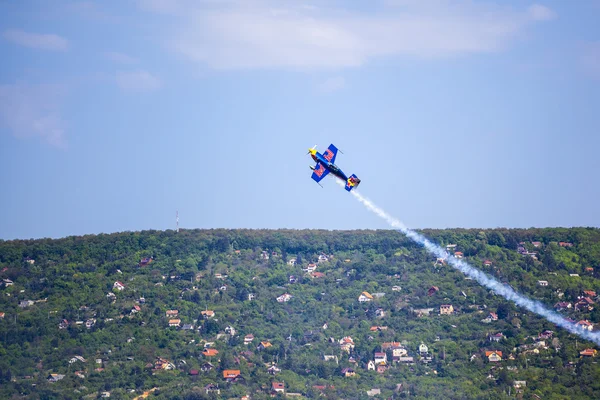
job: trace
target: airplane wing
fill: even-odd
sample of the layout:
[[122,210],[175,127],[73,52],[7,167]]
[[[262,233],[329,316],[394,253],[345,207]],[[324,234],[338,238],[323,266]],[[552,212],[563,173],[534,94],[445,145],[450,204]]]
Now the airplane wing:
[[324,177],[328,175],[329,171],[321,162],[318,162],[314,168],[311,178],[317,182],[317,183],[321,181]]
[[337,155],[338,149],[332,144],[330,144],[330,145],[327,149],[323,154],[323,157],[328,161],[332,163],[335,163],[335,159]]

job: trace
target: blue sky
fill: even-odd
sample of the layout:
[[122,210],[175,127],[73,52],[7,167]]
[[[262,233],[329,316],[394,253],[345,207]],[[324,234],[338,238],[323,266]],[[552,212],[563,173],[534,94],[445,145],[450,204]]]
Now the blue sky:
[[337,157],[339,167],[362,178],[360,192],[413,228],[482,227],[600,226],[600,157],[600,1],[515,1],[401,0],[347,1],[236,0],[0,1],[0,127],[0,239],[33,238],[148,229],[173,229],[178,209],[182,228],[291,228],[354,229],[386,227],[328,177],[322,189],[310,179],[308,148],[316,144],[321,151],[334,142],[344,153]]

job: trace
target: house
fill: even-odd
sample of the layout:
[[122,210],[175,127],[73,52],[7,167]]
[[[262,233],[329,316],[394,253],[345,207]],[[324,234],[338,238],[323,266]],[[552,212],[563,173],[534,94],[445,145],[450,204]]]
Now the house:
[[410,356],[401,356],[403,357],[399,357],[398,362],[408,364],[414,364],[414,357]]
[[192,369],[189,371],[189,375],[192,376],[194,376],[195,377],[199,375],[199,371],[196,369]]
[[374,360],[375,364],[387,363],[387,354],[384,352],[375,352],[374,355]]
[[498,319],[498,315],[496,313],[490,312],[488,316],[488,318],[492,321],[497,321]]
[[428,354],[428,346],[423,343],[421,343],[418,348],[419,353],[422,357],[423,356]]
[[214,393],[216,394],[220,394],[220,390],[217,385],[210,383],[212,384],[207,384],[204,388],[206,394]]
[[502,352],[500,351],[486,351],[484,355],[488,358],[489,362],[498,362],[502,360]]
[[153,258],[151,257],[145,257],[147,258],[142,258],[139,263],[140,268],[141,267],[145,266],[149,264],[153,261]]
[[370,329],[370,331],[374,332],[379,331],[384,331],[388,329],[388,327],[386,326],[371,326]]
[[224,370],[223,373],[223,377],[226,381],[230,382],[231,381],[240,375],[241,370]]
[[593,325],[590,321],[586,320],[581,320],[576,323],[577,324],[575,325],[584,330],[592,331],[593,327]]
[[[59,323],[58,328],[60,329],[64,329],[68,328],[69,324],[68,320],[64,319]],[[3,314],[5,313],[0,313]]]
[[287,265],[291,266],[295,266],[296,264],[296,258],[291,258],[287,263]]
[[588,348],[580,352],[580,355],[583,357],[595,357],[597,353],[597,350],[595,349]]
[[81,356],[78,355],[73,357],[69,360],[69,364],[72,364],[77,361],[84,362],[85,364],[86,360],[86,359]]
[[572,247],[573,245],[572,243],[568,242],[558,242],[559,246],[564,247]]
[[592,311],[594,307],[592,306],[596,303],[590,298],[588,297],[585,297],[581,298],[576,302],[574,306],[575,310],[580,311]]
[[376,367],[376,372],[380,374],[384,373],[388,368],[387,364],[378,364]]
[[540,339],[545,339],[543,340],[551,339],[553,336],[553,331],[547,330],[546,330],[542,332],[538,335],[539,340]]
[[425,316],[429,316],[431,312],[435,309],[431,308],[426,308],[424,309],[414,309],[414,313],[419,317]]
[[254,293],[249,293],[248,295],[248,299],[249,301],[253,301],[255,298],[256,297]]
[[318,256],[318,260],[319,264],[321,262],[326,262],[328,261],[328,257],[326,255],[322,254]]
[[572,277],[579,277],[579,274],[575,273],[570,273],[569,276]]
[[590,297],[588,298],[596,297],[597,295],[595,291],[591,290],[585,290],[583,291],[584,297]]
[[311,263],[301,269],[307,273],[309,273],[315,271],[317,267],[317,264]]
[[116,295],[113,293],[111,292],[109,293],[105,296],[109,299],[114,300],[116,299]]
[[592,267],[586,267],[585,270],[587,272],[592,272],[592,273],[594,272],[594,268]]
[[203,310],[205,311],[201,311],[201,315],[202,315],[204,319],[209,319],[214,317],[215,316],[215,312],[212,310]]
[[548,286],[548,281],[542,280],[538,280],[538,285],[543,287]]
[[385,350],[389,349],[402,346],[400,342],[385,342],[381,344],[382,351],[387,351]]
[[266,341],[261,341],[257,347],[257,350],[263,350],[267,348],[272,346],[272,344],[270,342]]
[[439,292],[439,288],[435,286],[433,286],[428,289],[427,295],[430,296],[434,295],[438,290]]
[[397,285],[396,285],[392,287],[392,291],[400,291],[401,289],[401,287]]
[[85,325],[87,329],[91,329],[95,324],[96,323],[96,319],[88,319],[85,324]]
[[19,302],[19,307],[21,308],[25,308],[31,306],[35,304],[35,302],[31,300],[23,300]]
[[533,246],[537,248],[541,247],[542,243],[538,241],[534,241],[532,242],[531,242]]
[[47,378],[48,381],[53,383],[63,379],[65,376],[66,375],[58,374],[50,374]]
[[26,257],[25,260],[28,264],[33,265],[35,262],[35,260],[28,257]]
[[346,352],[349,353],[353,350],[355,346],[353,340],[350,336],[346,336],[339,340],[340,348],[341,350]]
[[209,357],[213,357],[217,355],[219,353],[218,350],[211,348],[206,348],[202,353],[204,356]]
[[398,362],[400,358],[405,356],[407,355],[407,351],[404,347],[398,346],[400,347],[396,347],[392,348],[392,353],[393,361]]
[[282,370],[275,365],[272,365],[267,369],[267,373],[274,375],[280,372]]
[[347,377],[355,376],[355,372],[354,369],[350,368],[344,368],[343,370],[342,368],[341,374],[342,376]]
[[369,397],[372,397],[376,395],[380,395],[381,394],[381,390],[377,388],[372,388],[374,389],[367,390],[366,392]]
[[454,249],[458,246],[455,244],[449,244],[446,246],[446,250],[449,251],[454,251]]
[[373,300],[373,296],[367,292],[365,292],[367,291],[363,292],[359,295],[358,300],[360,302],[369,302]]
[[261,255],[261,259],[264,260],[268,260],[269,258],[269,253],[266,251],[262,251]]
[[213,368],[214,370],[214,365],[209,362],[205,362],[201,367],[202,372],[207,372],[212,370]]
[[488,335],[488,339],[489,341],[493,341],[498,342],[504,338],[504,337],[503,333],[500,332],[495,334],[490,334]]
[[276,299],[278,303],[288,302],[293,296],[287,293],[284,293],[284,294],[280,296]]
[[119,281],[115,281],[113,285],[113,288],[118,290],[121,291],[125,289],[125,285]]
[[513,387],[518,390],[519,389],[526,387],[526,381],[520,380],[515,380],[513,383]]
[[294,284],[298,282],[298,278],[296,276],[292,275],[290,275],[289,278],[288,282],[291,284]]
[[309,275],[313,278],[321,278],[325,277],[325,274],[321,272],[316,271],[314,272],[313,272]]
[[227,274],[215,273],[215,278],[218,279],[222,279],[220,280],[227,278],[228,276]]
[[383,308],[377,308],[375,312],[376,317],[382,318],[385,317],[385,312]]
[[559,302],[554,305],[554,309],[557,311],[560,311],[572,308],[572,307],[571,303],[567,302]]
[[12,280],[8,279],[3,279],[3,282],[4,286],[8,287],[13,285],[15,283]]
[[253,334],[249,334],[244,337],[244,344],[247,345],[251,343],[254,339],[254,338]]
[[447,259],[438,257],[437,259],[436,257],[436,262],[434,264],[435,266],[440,265],[444,265],[446,264],[446,260]]
[[167,310],[166,313],[166,317],[177,317],[178,315],[178,310]]
[[225,329],[225,333],[231,335],[231,336],[235,336],[236,332],[235,328],[231,326],[227,326]]
[[193,330],[195,325],[187,323],[189,324],[185,324],[182,326],[182,330]]
[[141,309],[139,305],[134,305],[132,309],[131,310],[131,314],[133,314],[137,313],[141,311]]
[[179,327],[181,322],[181,320],[179,319],[170,319],[168,323],[169,327]]
[[451,304],[449,305],[445,304],[447,305],[441,305],[440,308],[440,315],[449,315],[453,314],[454,310],[452,305]]
[[272,386],[271,388],[273,393],[285,393],[285,386],[283,382],[274,382],[276,381],[272,382]]
[[492,265],[492,261],[490,260],[484,260],[483,265],[487,267],[488,267]]
[[462,252],[458,251],[454,253],[454,257],[460,259],[464,257],[464,254]]

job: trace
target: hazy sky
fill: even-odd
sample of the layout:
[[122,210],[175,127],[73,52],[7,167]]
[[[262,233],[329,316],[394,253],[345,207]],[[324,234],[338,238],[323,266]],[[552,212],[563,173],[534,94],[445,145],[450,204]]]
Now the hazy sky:
[[490,227],[600,226],[600,0],[544,1],[373,0],[353,1],[220,0],[22,1],[0,0],[0,239],[58,237],[76,234],[174,228],[177,209],[182,228],[307,228],[344,229],[387,227],[328,177],[323,189],[310,179],[308,148],[316,144],[322,151],[332,142],[343,151],[336,162],[344,171],[361,177],[360,192],[413,228]]

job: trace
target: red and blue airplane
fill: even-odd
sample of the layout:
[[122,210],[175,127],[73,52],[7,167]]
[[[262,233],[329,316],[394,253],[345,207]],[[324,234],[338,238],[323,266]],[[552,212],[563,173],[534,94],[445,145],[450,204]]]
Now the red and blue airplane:
[[332,143],[323,154],[317,152],[316,145],[312,148],[310,148],[308,152],[316,163],[314,167],[310,166],[311,170],[313,170],[312,179],[318,183],[326,176],[330,173],[345,182],[345,190],[350,191],[360,184],[361,180],[354,174],[349,177],[338,167],[334,163],[338,150]]

